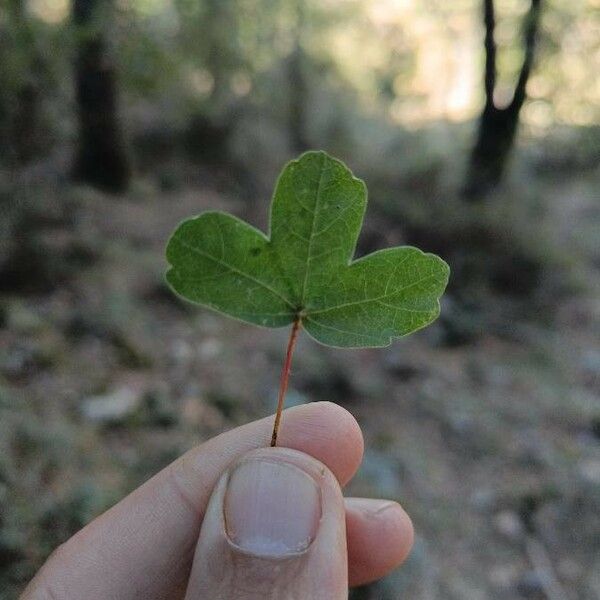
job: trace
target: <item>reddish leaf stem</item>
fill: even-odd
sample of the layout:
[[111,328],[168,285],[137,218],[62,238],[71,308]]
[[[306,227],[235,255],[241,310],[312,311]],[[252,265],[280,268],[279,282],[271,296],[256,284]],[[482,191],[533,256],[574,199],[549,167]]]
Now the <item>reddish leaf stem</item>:
[[288,385],[293,353],[301,324],[301,318],[297,317],[293,324],[289,339],[284,363],[281,374],[277,408],[275,418],[271,441],[271,447],[277,446],[277,440],[285,397]]

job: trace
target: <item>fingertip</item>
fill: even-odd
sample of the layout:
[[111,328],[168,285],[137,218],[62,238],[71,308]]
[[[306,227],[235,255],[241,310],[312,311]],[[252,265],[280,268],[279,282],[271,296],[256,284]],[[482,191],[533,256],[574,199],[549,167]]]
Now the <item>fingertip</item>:
[[346,484],[356,472],[362,460],[364,449],[363,435],[359,425],[350,412],[338,405],[331,402],[324,401],[311,403],[285,411],[279,438],[280,445],[303,451],[316,457],[328,466],[336,476],[341,485]]
[[360,585],[379,579],[404,562],[410,553],[414,540],[414,529],[410,517],[398,503],[387,500],[356,498],[349,498],[345,500],[346,510],[347,535],[350,585]]
[[392,548],[390,550],[391,564],[390,568],[394,568],[402,563],[406,560],[412,549],[414,542],[414,527],[411,518],[398,502],[390,502],[380,514],[381,518],[385,523],[385,527],[389,537]]

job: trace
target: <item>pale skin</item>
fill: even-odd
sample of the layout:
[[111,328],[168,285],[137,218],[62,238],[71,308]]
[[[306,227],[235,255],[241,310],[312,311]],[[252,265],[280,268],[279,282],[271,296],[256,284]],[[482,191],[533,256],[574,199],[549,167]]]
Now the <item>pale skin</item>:
[[341,600],[347,597],[347,588],[379,579],[405,560],[413,543],[413,528],[409,517],[397,503],[378,499],[343,498],[341,488],[353,478],[362,460],[363,440],[359,426],[347,410],[330,403],[313,403],[284,411],[277,448],[265,448],[271,434],[273,416],[227,432],[189,451],[63,544],[51,556],[21,596],[22,600],[104,600],[108,599],[185,600],[208,598],[217,600],[288,599]]

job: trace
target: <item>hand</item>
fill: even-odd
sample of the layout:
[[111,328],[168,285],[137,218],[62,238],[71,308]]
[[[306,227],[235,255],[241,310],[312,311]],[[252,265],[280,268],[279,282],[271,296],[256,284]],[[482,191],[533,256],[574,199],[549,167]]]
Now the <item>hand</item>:
[[340,600],[347,597],[347,586],[359,585],[380,578],[403,561],[412,546],[413,532],[410,519],[398,504],[387,500],[343,499],[340,487],[347,483],[356,472],[363,454],[362,434],[354,418],[346,410],[329,403],[315,403],[285,410],[280,436],[280,448],[263,448],[270,435],[272,417],[231,430],[186,453],[58,548],[23,593],[22,600],[195,599],[229,600],[270,599]]

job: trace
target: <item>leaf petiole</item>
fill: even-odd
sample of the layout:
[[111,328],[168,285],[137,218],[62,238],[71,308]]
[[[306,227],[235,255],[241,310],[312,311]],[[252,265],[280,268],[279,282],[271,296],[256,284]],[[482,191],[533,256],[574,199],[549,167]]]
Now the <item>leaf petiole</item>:
[[296,342],[301,325],[301,317],[297,316],[292,327],[287,347],[286,355],[280,378],[280,383],[277,407],[273,429],[270,446],[274,447],[276,446],[283,408],[290,375],[293,354]]

